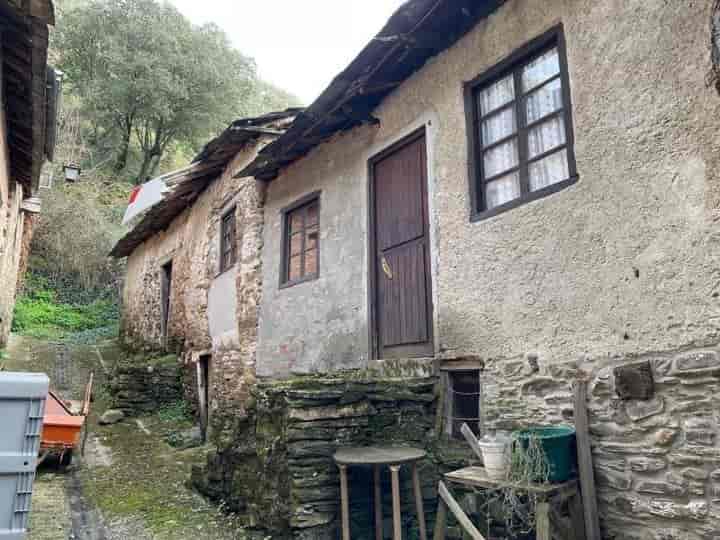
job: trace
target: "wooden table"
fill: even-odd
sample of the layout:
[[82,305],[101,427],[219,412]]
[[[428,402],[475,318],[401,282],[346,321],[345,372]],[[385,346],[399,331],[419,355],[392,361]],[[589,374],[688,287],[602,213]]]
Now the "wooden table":
[[[482,489],[512,488],[535,494],[539,500],[536,506],[536,521],[537,527],[536,536],[538,540],[551,540],[551,528],[554,536],[570,540],[575,539],[580,540],[585,538],[585,531],[582,501],[579,495],[578,481],[574,479],[560,484],[512,483],[490,479],[483,467],[467,467],[444,475],[445,480],[449,483]],[[440,496],[434,540],[443,540],[445,536],[447,509],[451,511],[473,539],[484,539],[467,517],[441,481],[439,491]],[[571,520],[568,527],[555,509],[565,501],[569,501],[570,516]]]
[[349,495],[347,475],[347,466],[360,465],[369,465],[373,466],[374,486],[374,504],[376,540],[383,540],[383,527],[382,504],[380,477],[381,467],[388,466],[391,474],[393,514],[393,540],[402,540],[399,472],[403,465],[411,466],[413,486],[421,540],[427,540],[427,535],[422,496],[417,466],[417,462],[424,458],[426,454],[423,450],[407,447],[349,447],[340,449],[334,454],[334,459],[340,470],[341,493],[342,533],[343,540],[350,540],[349,507]]

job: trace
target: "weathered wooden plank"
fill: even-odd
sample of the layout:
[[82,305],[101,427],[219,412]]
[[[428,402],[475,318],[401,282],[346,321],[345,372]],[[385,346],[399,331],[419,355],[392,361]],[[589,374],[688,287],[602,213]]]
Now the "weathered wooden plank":
[[571,521],[571,525],[575,540],[586,540],[584,516],[582,500],[579,493],[570,499],[569,504],[569,509]]
[[551,505],[549,515],[552,535],[560,540],[574,540],[575,538],[570,527],[559,513],[556,507],[552,506]]
[[587,381],[579,380],[574,383],[574,413],[577,445],[578,465],[584,512],[585,532],[587,540],[601,540],[597,504],[594,474],[588,425],[587,404]]
[[578,486],[578,482],[574,479],[564,483],[558,484],[533,484],[509,482],[505,480],[496,480],[489,478],[486,471],[483,467],[472,466],[447,473],[443,477],[448,481],[474,487],[492,489],[503,487],[510,487],[532,493],[536,493],[547,498],[552,497],[556,497],[567,498],[577,492]]
[[347,474],[347,465],[337,465],[340,471],[341,491],[341,510],[342,532],[342,536],[343,540],[350,540],[350,531],[349,508],[349,496]]
[[445,535],[447,523],[447,507],[442,498],[438,498],[438,507],[436,516],[436,520],[434,532],[433,540],[445,540],[446,535]]
[[414,495],[415,499],[417,516],[419,525],[420,539],[423,540],[427,540],[427,534],[421,485],[419,477],[417,463],[412,463],[412,474]]
[[472,449],[483,464],[483,457],[481,449],[478,440],[475,435],[466,423],[463,423],[461,427],[461,432]]
[[544,502],[538,502],[536,506],[536,536],[537,540],[551,540],[549,510],[549,503],[542,501]]
[[439,481],[439,495],[447,507],[453,514],[465,532],[474,540],[485,540],[485,539],[455,500],[442,481]]
[[401,504],[400,497],[399,479],[400,465],[390,465],[392,494],[393,520],[393,540],[402,540]]
[[375,530],[376,540],[383,540],[383,523],[382,504],[381,481],[381,470],[379,465],[374,465],[373,468],[374,486],[373,484],[374,492],[374,504],[375,526]]

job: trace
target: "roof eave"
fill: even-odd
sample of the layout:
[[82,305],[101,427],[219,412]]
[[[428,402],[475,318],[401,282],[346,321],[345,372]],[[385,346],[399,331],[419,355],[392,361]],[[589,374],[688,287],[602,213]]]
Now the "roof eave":
[[428,60],[454,44],[480,21],[495,11],[506,0],[410,0],[396,11],[382,30],[361,52],[304,113],[300,114],[287,132],[261,151],[256,159],[240,172],[238,176],[253,176],[262,180],[273,180],[280,170],[303,156],[336,133],[370,122],[377,122],[371,114],[381,102],[408,78],[423,67]]

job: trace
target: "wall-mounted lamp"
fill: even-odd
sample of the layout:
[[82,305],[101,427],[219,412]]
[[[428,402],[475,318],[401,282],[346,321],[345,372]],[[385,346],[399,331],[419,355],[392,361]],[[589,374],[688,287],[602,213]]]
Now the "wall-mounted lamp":
[[81,172],[81,167],[74,163],[69,163],[64,166],[65,181],[70,182],[75,182],[79,179]]

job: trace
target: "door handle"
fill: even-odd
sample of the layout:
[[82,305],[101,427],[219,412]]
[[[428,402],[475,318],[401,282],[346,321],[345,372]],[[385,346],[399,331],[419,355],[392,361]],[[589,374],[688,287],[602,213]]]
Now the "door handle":
[[384,273],[386,275],[388,279],[392,280],[393,278],[393,274],[392,270],[389,265],[385,256],[381,256],[381,266]]

